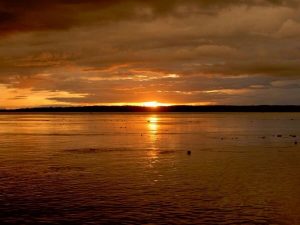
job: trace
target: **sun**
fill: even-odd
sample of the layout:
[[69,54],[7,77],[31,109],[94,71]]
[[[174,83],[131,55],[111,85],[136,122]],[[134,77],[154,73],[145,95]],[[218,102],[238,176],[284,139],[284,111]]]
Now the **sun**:
[[143,102],[138,105],[145,107],[155,108],[163,106],[169,106],[172,104],[158,102],[156,101],[152,101],[148,102]]
[[156,108],[157,107],[161,105],[159,103],[155,101],[150,101],[152,102],[145,102],[144,101],[143,106],[148,107]]

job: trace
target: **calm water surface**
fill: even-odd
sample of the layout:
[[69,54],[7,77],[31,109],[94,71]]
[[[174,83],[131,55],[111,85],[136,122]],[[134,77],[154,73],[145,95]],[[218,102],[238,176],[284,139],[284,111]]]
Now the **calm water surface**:
[[[59,224],[63,223],[80,224],[300,224],[300,143],[300,113],[205,113],[191,114],[187,113],[159,114],[74,114],[0,114],[0,224]],[[192,153],[189,157],[186,153],[189,149]]]

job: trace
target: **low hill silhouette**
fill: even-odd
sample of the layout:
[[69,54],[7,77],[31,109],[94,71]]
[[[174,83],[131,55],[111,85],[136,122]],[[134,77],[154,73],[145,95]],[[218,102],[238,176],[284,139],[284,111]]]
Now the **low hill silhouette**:
[[300,112],[300,105],[266,105],[244,106],[227,105],[199,106],[175,105],[173,106],[162,106],[154,108],[150,107],[134,106],[93,106],[71,107],[44,107],[32,108],[10,109],[8,110],[4,109],[0,110],[0,112],[45,112],[49,113],[54,112]]

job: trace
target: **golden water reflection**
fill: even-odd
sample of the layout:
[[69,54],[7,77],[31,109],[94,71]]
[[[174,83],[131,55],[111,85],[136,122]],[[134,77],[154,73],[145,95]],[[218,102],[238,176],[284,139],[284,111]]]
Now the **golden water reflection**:
[[159,119],[157,115],[153,115],[149,117],[148,120],[148,130],[151,131],[149,132],[153,134],[157,133],[157,132],[159,128],[159,127],[158,123]]
[[[297,145],[293,141],[298,141],[300,113],[262,113],[174,114],[107,114],[67,113],[63,114],[0,114],[0,207],[2,224],[46,223],[53,224],[65,223],[83,224],[87,222],[97,224],[107,223],[116,224],[126,221],[130,224],[172,224],[180,218],[180,223],[193,224],[300,224],[299,192],[300,156]],[[186,155],[187,150],[193,151],[191,156]],[[282,138],[273,135],[280,131]],[[295,133],[298,137],[289,137]]]
[[149,158],[153,159],[157,159],[158,157],[158,152],[159,150],[157,144],[157,135],[159,128],[159,123],[158,125],[159,120],[159,117],[156,115],[151,115],[147,120],[147,126],[149,138],[150,146],[151,146],[148,153]]

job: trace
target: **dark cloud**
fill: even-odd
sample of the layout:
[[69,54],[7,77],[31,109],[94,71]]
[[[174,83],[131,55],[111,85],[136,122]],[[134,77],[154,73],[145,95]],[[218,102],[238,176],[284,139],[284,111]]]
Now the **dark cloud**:
[[[184,14],[192,12],[200,12],[204,13],[208,10],[235,5],[276,5],[291,6],[295,5],[297,1],[291,0],[254,0],[250,1],[240,0],[165,0],[108,0],[54,0],[45,0],[41,1],[29,0],[1,0],[0,5],[0,34],[7,34],[14,32],[38,30],[55,30],[68,29],[75,26],[113,21],[133,19],[134,18],[153,18],[158,16],[176,13],[179,14]],[[181,8],[181,10],[175,10],[181,6],[190,6],[190,8]],[[148,8],[150,11],[144,10]]]

